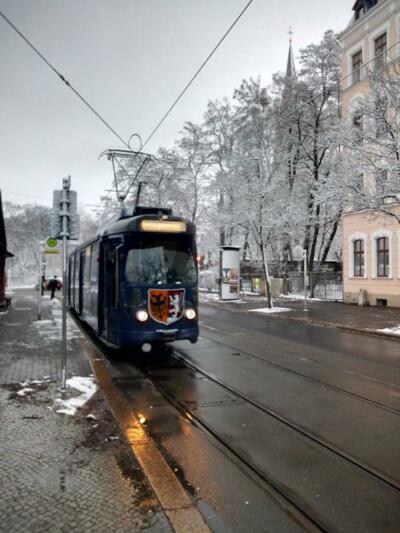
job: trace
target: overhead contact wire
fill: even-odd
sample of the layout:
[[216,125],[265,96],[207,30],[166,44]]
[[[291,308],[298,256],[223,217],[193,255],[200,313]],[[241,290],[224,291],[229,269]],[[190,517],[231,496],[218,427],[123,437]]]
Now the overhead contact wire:
[[246,11],[254,0],[250,0],[243,9],[223,35],[210,53],[200,66],[181,92],[154,128],[143,144],[142,149],[143,149],[158,130],[183,96],[206,65],[211,58],[228,35]]
[[71,89],[73,93],[77,96],[116,137],[130,150],[132,150],[128,144],[116,131],[89,103],[70,83],[46,58],[25,36],[4,14],[4,13],[0,11],[0,15],[10,26],[25,42],[59,78],[67,87]]

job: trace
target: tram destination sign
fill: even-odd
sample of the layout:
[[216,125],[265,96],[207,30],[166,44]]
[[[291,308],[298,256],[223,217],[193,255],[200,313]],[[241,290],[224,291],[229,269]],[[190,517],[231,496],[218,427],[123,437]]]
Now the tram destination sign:
[[186,232],[187,228],[185,221],[161,220],[145,219],[140,222],[140,228],[142,231],[159,232],[169,232],[173,233]]

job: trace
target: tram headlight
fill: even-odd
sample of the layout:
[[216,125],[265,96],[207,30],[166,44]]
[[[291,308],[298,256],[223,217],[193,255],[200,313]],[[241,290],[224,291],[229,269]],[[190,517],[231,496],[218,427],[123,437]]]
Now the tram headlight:
[[149,317],[148,313],[144,310],[140,310],[135,313],[135,315],[136,319],[140,322],[145,322],[147,321]]
[[190,308],[189,308],[185,310],[185,315],[187,319],[191,320],[195,319],[196,315],[196,311],[194,309]]

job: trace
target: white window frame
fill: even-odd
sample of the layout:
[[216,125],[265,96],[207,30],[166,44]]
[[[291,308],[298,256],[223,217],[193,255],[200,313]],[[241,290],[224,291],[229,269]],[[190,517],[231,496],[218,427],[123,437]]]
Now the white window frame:
[[344,74],[347,75],[346,84],[345,88],[353,87],[352,58],[354,54],[360,51],[362,52],[362,69],[363,69],[366,61],[365,57],[366,49],[365,43],[365,38],[361,38],[357,43],[352,46],[346,51],[347,72]]
[[[357,232],[349,235],[349,272],[348,279],[364,279],[368,278],[368,263],[367,259],[368,255],[368,238],[366,234],[361,232]],[[354,276],[354,241],[363,239],[364,243],[364,276]]]
[[393,43],[389,42],[390,33],[390,19],[382,24],[378,27],[374,29],[374,31],[369,34],[368,44],[369,48],[369,60],[371,61],[370,65],[375,65],[374,61],[375,59],[375,40],[385,33],[386,33],[386,48],[387,52]]
[[[371,234],[372,266],[372,278],[382,280],[388,279],[392,279],[393,272],[392,271],[392,231],[382,228],[380,228]],[[389,244],[389,273],[388,277],[377,276],[377,239],[381,238],[387,236]]]

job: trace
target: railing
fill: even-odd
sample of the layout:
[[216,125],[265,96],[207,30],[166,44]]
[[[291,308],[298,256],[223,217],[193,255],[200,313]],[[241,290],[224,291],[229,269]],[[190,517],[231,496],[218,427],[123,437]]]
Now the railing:
[[[330,301],[343,301],[343,279],[342,272],[311,272],[307,278],[307,292],[309,296],[320,299]],[[303,273],[295,273],[291,272],[289,275],[289,293],[303,295],[304,293],[304,277]]]
[[[307,294],[316,298],[329,301],[343,301],[343,279],[342,272],[311,272],[307,278]],[[302,272],[289,272],[287,277],[283,278],[270,278],[272,294],[276,297],[283,293],[289,293],[299,295],[304,295],[304,276]],[[245,274],[241,276],[240,291],[245,294],[265,295],[266,291],[265,276],[257,274]],[[205,292],[218,292],[218,274],[213,271],[199,271],[199,290]]]

